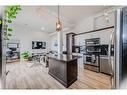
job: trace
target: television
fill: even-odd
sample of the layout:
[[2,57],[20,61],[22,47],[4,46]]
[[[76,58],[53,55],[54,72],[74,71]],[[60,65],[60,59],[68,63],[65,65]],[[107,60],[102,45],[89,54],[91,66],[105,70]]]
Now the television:
[[46,42],[36,41],[32,41],[32,49],[46,49]]

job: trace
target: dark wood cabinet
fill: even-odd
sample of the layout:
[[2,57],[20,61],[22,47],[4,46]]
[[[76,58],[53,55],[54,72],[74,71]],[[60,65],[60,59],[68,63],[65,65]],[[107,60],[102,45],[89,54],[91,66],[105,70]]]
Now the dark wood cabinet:
[[74,44],[75,42],[74,37],[75,33],[70,33],[66,34],[66,44],[67,48],[66,51],[67,49],[67,54],[72,54],[72,53],[74,50]]
[[78,73],[77,69],[78,71],[77,64],[77,60],[73,60],[73,61],[68,62],[67,67],[67,81],[70,86],[75,80],[77,80]]
[[78,72],[77,69],[78,71],[77,64],[77,59],[75,59],[67,61],[60,60],[53,58],[49,58],[49,74],[57,80],[66,87],[68,87],[77,80],[77,76]]

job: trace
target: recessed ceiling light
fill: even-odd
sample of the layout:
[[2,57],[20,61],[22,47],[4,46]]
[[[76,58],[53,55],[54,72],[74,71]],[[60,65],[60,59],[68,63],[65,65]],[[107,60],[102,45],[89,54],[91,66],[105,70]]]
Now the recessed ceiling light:
[[43,27],[41,27],[41,30],[45,30],[45,28]]

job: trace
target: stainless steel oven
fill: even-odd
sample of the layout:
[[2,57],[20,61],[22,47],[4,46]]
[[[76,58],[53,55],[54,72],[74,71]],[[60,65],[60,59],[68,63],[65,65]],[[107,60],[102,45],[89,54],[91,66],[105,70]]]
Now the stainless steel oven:
[[98,72],[100,71],[99,66],[100,66],[99,63],[99,55],[95,55],[91,54],[88,55],[87,53],[85,56],[85,61],[84,68],[90,70]]
[[95,55],[86,55],[86,62],[93,63],[95,64],[96,62],[97,56]]
[[85,59],[84,68],[90,70],[98,72],[100,72],[100,63],[99,65],[100,61],[100,56],[99,55],[101,51],[100,44],[100,38],[93,38],[91,39],[87,39],[85,40],[86,52],[84,56],[85,56]]
[[86,50],[87,53],[100,53],[101,52],[100,43],[100,38],[93,38],[91,39],[87,39],[85,40]]

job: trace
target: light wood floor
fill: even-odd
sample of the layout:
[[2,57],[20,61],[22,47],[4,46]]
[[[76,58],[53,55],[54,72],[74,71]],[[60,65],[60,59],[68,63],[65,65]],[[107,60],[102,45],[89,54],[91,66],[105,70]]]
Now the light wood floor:
[[[18,63],[8,63],[6,68],[7,72],[9,69],[9,72],[6,77],[6,88],[9,89],[66,89],[66,88],[48,74],[48,69],[44,67],[46,66],[40,65],[35,65],[31,67],[32,63],[22,62]],[[101,73],[98,73],[87,70],[78,69],[78,80],[69,87],[68,89],[110,89],[110,87],[109,76]]]

